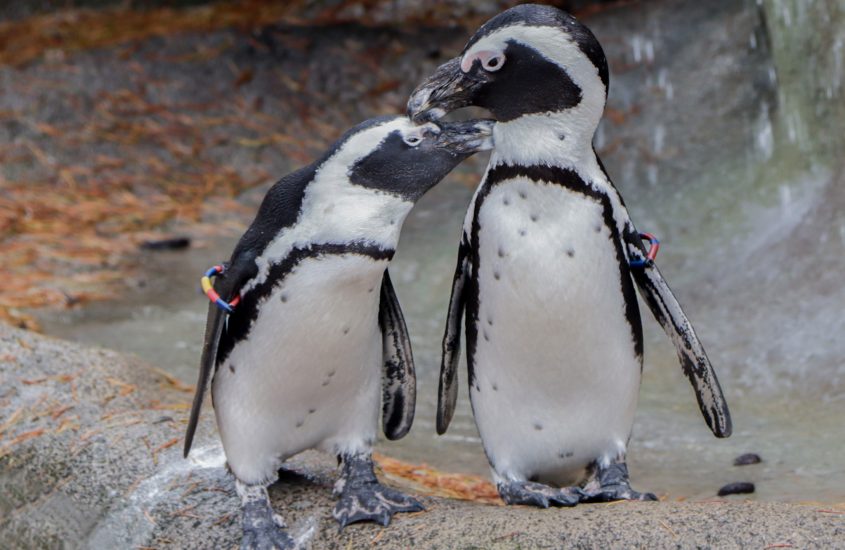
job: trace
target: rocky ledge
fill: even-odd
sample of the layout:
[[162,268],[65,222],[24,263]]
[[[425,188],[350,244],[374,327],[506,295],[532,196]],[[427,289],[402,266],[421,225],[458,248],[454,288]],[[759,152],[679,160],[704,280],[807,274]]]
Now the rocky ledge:
[[[7,548],[237,548],[240,534],[238,504],[231,479],[225,471],[211,416],[206,414],[191,458],[185,461],[180,453],[191,388],[134,358],[53,339],[0,325],[0,546]],[[730,501],[595,504],[568,509],[536,510],[422,496],[427,512],[396,517],[388,528],[370,524],[353,525],[340,532],[331,517],[334,464],[330,457],[308,452],[291,462],[291,470],[271,490],[275,508],[282,512],[294,532],[314,548],[554,548],[637,547],[662,548],[832,548],[845,542],[845,507]]]

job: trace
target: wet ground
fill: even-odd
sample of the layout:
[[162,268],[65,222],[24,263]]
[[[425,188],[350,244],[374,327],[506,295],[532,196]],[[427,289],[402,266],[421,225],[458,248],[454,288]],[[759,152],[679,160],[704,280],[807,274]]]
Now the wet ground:
[[[655,232],[663,241],[659,264],[701,336],[726,391],[734,419],[734,434],[729,440],[715,440],[702,421],[671,347],[654,322],[646,322],[646,368],[630,452],[631,473],[637,487],[678,499],[711,497],[727,481],[755,481],[757,500],[845,501],[845,468],[840,451],[845,438],[845,342],[845,291],[840,278],[845,269],[845,183],[839,158],[843,117],[843,11],[831,6],[800,7],[772,0],[767,2],[662,2],[624,6],[597,14],[587,20],[607,50],[611,68],[611,93],[607,117],[596,144],[641,230]],[[400,442],[381,445],[387,454],[456,471],[487,473],[462,384],[457,415],[445,437],[433,435],[439,346],[460,224],[482,161],[478,160],[444,182],[422,200],[407,221],[392,272],[413,339],[420,381],[416,423],[410,435]],[[118,300],[40,315],[46,333],[135,353],[193,384],[206,305],[196,288],[201,271],[230,254],[234,233],[202,238],[187,252],[143,253],[135,287]],[[441,58],[458,51],[460,40],[439,35],[437,51],[414,70],[391,72],[400,82],[384,106],[397,109],[411,82]],[[231,162],[281,174],[286,165],[276,150],[233,158]],[[757,451],[764,461],[755,466],[732,467],[735,455]],[[335,73],[328,71],[303,93],[329,88]],[[363,118],[376,112],[370,99],[350,116]],[[286,57],[277,53],[263,61],[284,72]],[[252,192],[239,201],[253,208],[261,194]],[[248,209],[231,214],[238,224],[249,222]],[[361,50],[367,51],[367,38],[355,35]],[[326,117],[326,123],[341,124],[347,119]],[[263,87],[260,70],[251,86]],[[808,58],[813,47],[826,54]],[[394,39],[408,44],[409,34]]]

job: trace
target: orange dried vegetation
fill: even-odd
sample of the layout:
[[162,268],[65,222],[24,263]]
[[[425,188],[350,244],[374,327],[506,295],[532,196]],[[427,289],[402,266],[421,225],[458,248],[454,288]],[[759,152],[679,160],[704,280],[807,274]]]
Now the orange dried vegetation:
[[424,464],[413,464],[375,453],[374,458],[382,473],[385,478],[422,494],[462,500],[466,500],[491,504],[502,505],[502,502],[494,485],[483,477],[466,474],[446,473]]

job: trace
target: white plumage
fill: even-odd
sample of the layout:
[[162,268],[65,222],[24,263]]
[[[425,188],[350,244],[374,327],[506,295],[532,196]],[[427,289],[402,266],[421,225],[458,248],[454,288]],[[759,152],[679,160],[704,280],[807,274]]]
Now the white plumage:
[[274,477],[283,460],[306,449],[318,448],[334,454],[365,451],[375,439],[378,422],[382,357],[382,335],[378,325],[379,291],[387,261],[377,261],[365,256],[350,254],[305,259],[269,296],[261,307],[248,338],[235,346],[227,360],[219,366],[212,389],[218,425],[230,467],[239,479],[248,483],[258,483]]
[[479,316],[475,363],[476,386],[470,389],[476,420],[486,451],[501,477],[513,481],[535,476],[542,481],[562,485],[575,483],[584,478],[585,468],[599,457],[611,459],[623,453],[632,425],[640,381],[640,359],[635,355],[631,329],[625,317],[618,261],[609,230],[602,222],[602,207],[596,200],[553,184],[518,178],[497,184],[483,202],[479,217]]

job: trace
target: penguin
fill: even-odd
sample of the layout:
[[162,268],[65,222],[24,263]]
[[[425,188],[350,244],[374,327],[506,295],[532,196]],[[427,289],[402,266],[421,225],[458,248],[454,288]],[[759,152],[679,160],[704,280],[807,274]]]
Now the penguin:
[[235,479],[242,506],[243,548],[290,548],[295,543],[271,508],[266,487],[275,481],[281,464],[289,457],[311,448],[337,455],[341,472],[334,491],[340,498],[332,514],[342,527],[357,521],[374,521],[386,526],[394,513],[422,511],[419,501],[379,484],[373,472],[372,449],[376,436],[381,399],[385,437],[392,440],[402,438],[412,426],[415,403],[415,374],[410,341],[401,309],[387,269],[397,245],[402,224],[416,201],[458,164],[476,151],[490,149],[491,121],[413,124],[406,116],[387,116],[366,121],[347,131],[319,160],[282,178],[266,194],[252,223],[239,241],[214,286],[223,300],[240,299],[228,315],[213,303],[209,308],[198,382],[185,438],[184,456],[189,454],[209,377],[215,414],[228,466]]
[[704,419],[716,437],[729,437],[732,428],[729,410],[714,371],[685,313],[655,265],[649,261],[640,235],[594,149],[592,140],[605,106],[609,82],[608,65],[601,46],[590,30],[570,15],[554,7],[525,4],[504,11],[487,22],[471,38],[460,56],[443,64],[413,92],[408,103],[408,116],[417,121],[436,120],[453,110],[470,105],[486,108],[497,122],[493,132],[494,148],[485,174],[469,206],[460,242],[444,338],[436,425],[438,433],[445,433],[456,406],[461,317],[465,318],[470,397],[476,423],[500,496],[508,504],[571,506],[581,502],[621,500],[656,500],[654,495],[633,490],[625,463],[641,381],[643,338],[635,286],[676,347],[684,373],[693,386]]

